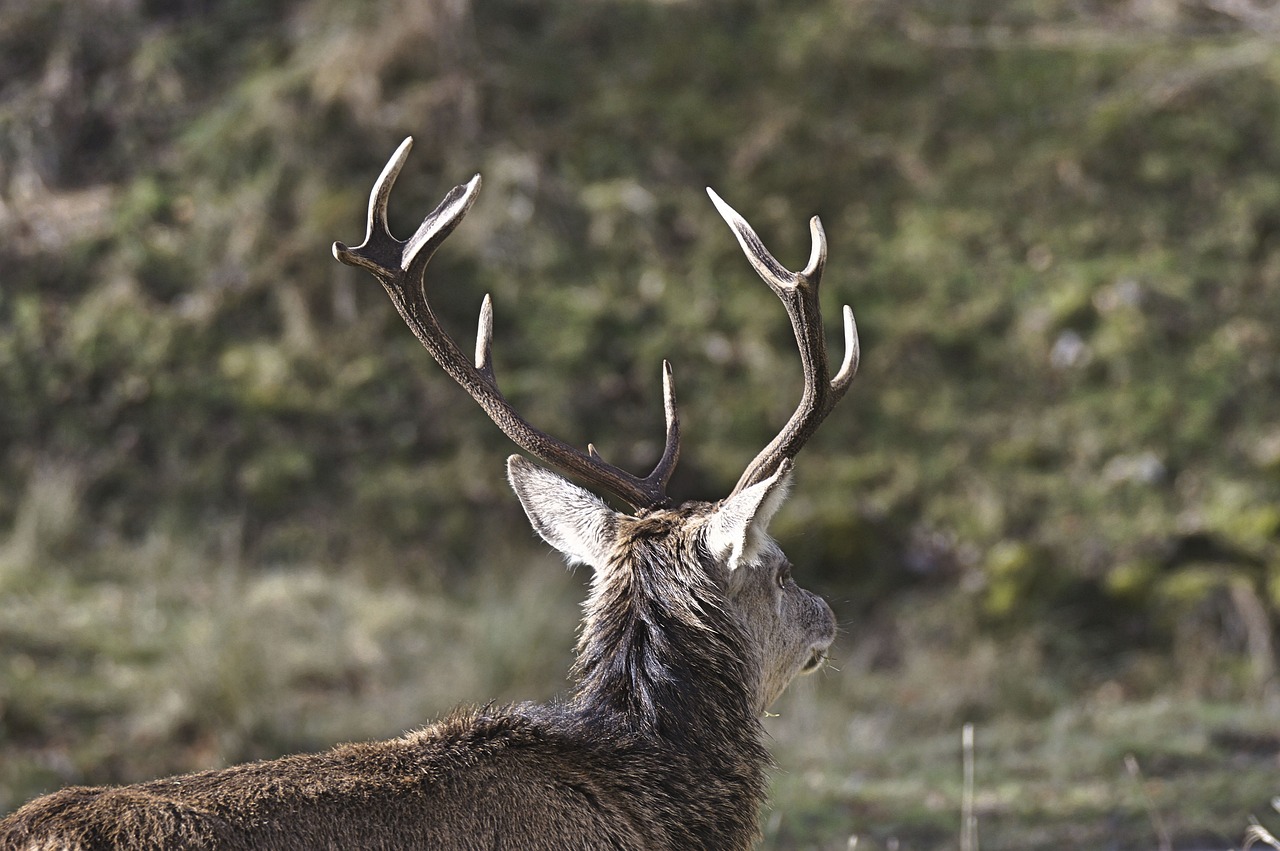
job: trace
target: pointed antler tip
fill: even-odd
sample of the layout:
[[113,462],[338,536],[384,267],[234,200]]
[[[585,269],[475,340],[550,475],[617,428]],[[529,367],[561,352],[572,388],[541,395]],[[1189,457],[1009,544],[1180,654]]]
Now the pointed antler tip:
[[663,395],[664,411],[669,432],[672,428],[678,428],[678,411],[675,393],[673,369],[669,361],[663,359]]
[[482,176],[477,172],[469,181],[455,188],[454,193],[460,193],[465,200],[467,208],[473,203],[480,190],[482,182]]
[[662,365],[662,371],[663,389],[665,404],[669,411],[674,409],[675,405],[675,400],[674,375],[673,368],[669,360],[663,358]]
[[849,346],[856,348],[859,344],[859,338],[857,326],[852,308],[846,304],[842,311],[845,330],[846,341]]
[[399,171],[400,167],[404,164],[413,145],[413,136],[407,136],[400,144],[389,159],[383,174],[379,182],[383,182],[388,176],[393,183]]
[[835,376],[831,381],[831,387],[841,395],[848,387],[857,371],[860,364],[860,342],[852,308],[846,304],[842,309],[845,337],[845,353],[840,367]]
[[754,238],[754,232],[744,218],[739,213],[711,188],[707,187],[706,191],[717,210],[726,223],[730,225],[741,242],[744,229]]
[[718,211],[725,220],[732,225],[735,225],[737,220],[741,218],[737,212],[729,205],[710,187],[705,188],[711,200]]
[[474,360],[475,366],[491,383],[495,381],[492,360],[493,312],[491,296],[486,293],[483,299],[479,315]]
[[332,253],[335,259],[341,263],[348,266],[368,268],[371,272],[375,270],[368,260],[361,252],[360,247],[354,249],[340,241],[335,241],[332,246]]

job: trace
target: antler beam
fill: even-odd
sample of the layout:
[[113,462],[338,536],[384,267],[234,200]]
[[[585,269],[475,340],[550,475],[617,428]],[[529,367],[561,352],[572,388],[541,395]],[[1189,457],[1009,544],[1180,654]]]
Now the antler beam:
[[857,332],[851,308],[847,304],[843,308],[845,347],[844,358],[834,378],[830,374],[818,292],[826,257],[826,239],[820,220],[815,216],[810,221],[812,247],[808,265],[800,272],[790,272],[774,258],[745,219],[708,187],[707,192],[719,212],[734,232],[746,256],[757,273],[780,298],[789,317],[798,345],[804,377],[804,389],[797,409],[781,431],[748,466],[734,489],[735,494],[767,478],[782,460],[794,458],[848,389],[857,370],[860,354]]
[[606,490],[641,510],[669,504],[665,490],[679,456],[680,432],[670,363],[663,361],[663,379],[666,434],[664,451],[652,473],[640,479],[604,461],[591,445],[586,453],[530,425],[508,402],[498,388],[492,362],[492,303],[486,294],[481,309],[474,362],[468,360],[434,315],[425,292],[425,269],[431,257],[466,214],[478,195],[481,180],[478,174],[465,185],[453,188],[406,242],[396,239],[389,231],[386,208],[392,187],[412,146],[412,137],[405,139],[387,163],[371,192],[365,241],[354,249],[335,241],[332,253],[342,263],[367,269],[381,282],[407,325],[445,372],[465,389],[507,436],[524,450],[543,461]]

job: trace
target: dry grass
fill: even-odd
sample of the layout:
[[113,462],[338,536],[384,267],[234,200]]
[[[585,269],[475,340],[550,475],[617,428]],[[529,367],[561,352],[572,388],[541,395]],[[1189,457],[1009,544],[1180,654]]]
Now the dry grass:
[[0,566],[0,809],[6,813],[31,796],[66,784],[131,782],[162,774],[195,770],[292,751],[320,749],[341,741],[391,736],[422,724],[460,702],[549,698],[562,687],[570,660],[579,584],[552,557],[534,558],[513,582],[482,571],[458,580],[447,596],[381,577],[382,571],[357,565],[248,565],[224,554],[189,549],[161,534],[134,545],[109,545],[67,564],[50,557],[51,540],[11,540]]
[[[1114,681],[1070,695],[1039,656],[1027,649],[965,640],[950,644],[916,645],[888,669],[858,662],[855,647],[846,646],[841,669],[798,683],[775,708],[779,716],[768,723],[778,764],[766,848],[845,850],[855,838],[857,849],[1058,849],[1063,847],[1133,849],[1239,849],[1252,814],[1263,810],[1276,793],[1280,774],[1280,735],[1275,727],[1276,707],[1264,699],[1204,700],[1173,686],[1148,694],[1128,693]],[[909,609],[921,630],[937,614],[918,603]],[[1028,695],[1061,694],[1055,702],[1019,700]],[[962,732],[967,723],[974,724],[971,751]]]
[[[528,541],[489,543],[489,567],[447,581],[447,591],[392,578],[383,567],[358,564],[250,565],[224,546],[195,547],[159,532],[135,544],[106,543],[67,559],[71,526],[60,521],[78,493],[75,474],[53,471],[29,494],[23,518],[0,551],[0,813],[41,792],[66,784],[125,782],[397,733],[430,720],[458,702],[550,698],[565,688],[582,586],[548,554],[525,551]],[[967,849],[989,851],[1066,847],[1221,848],[1274,841],[1260,823],[1243,830],[1275,794],[1280,755],[1274,708],[1264,701],[1206,702],[1169,688],[1135,696],[1115,681],[1072,694],[1028,637],[986,637],[947,603],[912,600],[895,616],[894,653],[885,653],[883,636],[853,631],[837,646],[832,667],[793,686],[766,723],[777,764],[772,809],[765,817],[767,849]],[[972,723],[973,739],[957,738]],[[523,561],[521,571],[498,570]]]

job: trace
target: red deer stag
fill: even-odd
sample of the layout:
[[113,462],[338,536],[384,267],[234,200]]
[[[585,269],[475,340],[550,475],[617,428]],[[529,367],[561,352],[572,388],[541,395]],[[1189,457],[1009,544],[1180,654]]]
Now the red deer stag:
[[833,378],[830,374],[817,293],[827,248],[819,219],[811,219],[812,253],[805,270],[792,274],[769,254],[747,222],[711,192],[754,268],[783,301],[797,339],[805,381],[800,406],[775,439],[750,463],[730,495],[718,503],[689,502],[673,509],[665,490],[679,453],[679,426],[669,364],[664,363],[666,447],[654,471],[641,479],[605,462],[591,445],[585,453],[537,429],[520,416],[498,389],[491,358],[491,303],[483,302],[474,363],[442,329],[427,299],[423,277],[430,258],[478,196],[480,177],[452,190],[406,243],[391,236],[387,221],[388,195],[410,149],[408,138],[390,159],[371,193],[366,240],[357,248],[334,244],[336,259],[368,270],[382,283],[402,317],[437,362],[522,450],[635,508],[632,514],[613,511],[599,496],[516,455],[507,459],[509,479],[536,532],[572,562],[589,565],[594,573],[577,650],[573,692],[563,703],[461,709],[424,729],[389,741],[343,745],[322,754],[295,756],[121,787],[74,787],[34,800],[0,823],[2,849],[214,848],[621,849],[745,849],[756,843],[768,762],[759,717],[796,675],[820,667],[837,630],[828,604],[793,581],[790,562],[765,530],[788,491],[793,459],[849,386],[859,358],[852,312],[844,307],[845,357]]

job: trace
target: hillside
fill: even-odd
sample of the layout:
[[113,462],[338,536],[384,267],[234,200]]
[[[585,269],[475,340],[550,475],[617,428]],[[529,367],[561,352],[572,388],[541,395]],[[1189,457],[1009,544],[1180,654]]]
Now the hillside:
[[[400,731],[461,700],[548,698],[564,684],[582,576],[566,579],[531,534],[501,475],[510,444],[423,352],[374,281],[332,261],[330,243],[359,241],[371,181],[405,135],[417,142],[392,199],[392,227],[405,236],[449,187],[483,173],[481,200],[431,265],[432,301],[465,349],[485,292],[496,305],[495,357],[504,390],[535,423],[630,470],[648,470],[661,448],[661,359],[673,362],[686,438],[673,495],[714,500],[786,420],[800,391],[800,367],[782,308],[750,269],[703,191],[709,185],[745,214],[781,261],[798,268],[808,255],[808,216],[820,215],[830,243],[823,302],[834,349],[840,304],[853,305],[864,349],[856,385],[799,461],[797,492],[773,528],[808,584],[828,596],[844,624],[840,669],[800,688],[775,735],[782,775],[774,847],[842,847],[849,834],[943,848],[952,838],[960,724],[990,725],[994,768],[1016,779],[992,789],[986,813],[1016,848],[1064,847],[1057,821],[1111,824],[1100,835],[1151,837],[1147,806],[1123,771],[1125,753],[1166,776],[1153,796],[1182,844],[1233,842],[1280,786],[1275,781],[1280,529],[1280,18],[1248,3],[606,2],[314,2],[46,0],[0,5],[0,783],[0,812],[63,782],[116,782]],[[925,790],[877,785],[919,761],[949,790],[934,809]],[[1050,778],[1018,775],[1021,738],[1038,763],[1075,751]],[[1127,791],[1060,796],[1101,771]],[[831,768],[830,743],[805,742],[805,726],[845,740]],[[1175,809],[1185,784],[1204,793],[1203,808]]]

